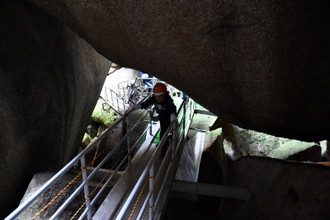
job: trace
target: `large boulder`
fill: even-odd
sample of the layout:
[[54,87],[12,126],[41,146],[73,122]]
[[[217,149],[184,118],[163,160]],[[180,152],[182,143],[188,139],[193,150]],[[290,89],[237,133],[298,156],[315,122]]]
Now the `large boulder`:
[[[2,180],[0,184],[0,219],[17,204],[29,180],[35,172],[57,168],[68,161],[77,151],[92,110],[96,102],[110,64],[101,54],[121,65],[148,72],[180,89],[225,120],[246,128],[301,140],[313,140],[330,139],[330,100],[329,91],[330,43],[329,14],[330,2],[322,0],[280,1],[271,0],[251,1],[240,0],[234,1],[151,1],[114,0],[110,1],[62,0],[1,0],[0,5],[0,101],[0,117],[2,121],[0,129],[0,176]],[[31,2],[39,7],[34,7]]]
[[132,67],[150,73],[182,90],[204,106],[227,121],[242,127],[281,136],[303,140],[324,140],[330,136],[330,101],[329,90],[330,76],[329,72],[330,62],[330,2],[322,0],[281,1],[269,0],[253,1],[249,0],[217,1],[194,1],[180,0],[160,1],[148,0],[142,1],[120,0],[105,1],[67,0],[29,0],[70,27],[106,57],[122,66]]
[[329,176],[330,168],[322,165],[285,162],[275,159],[252,157],[245,157],[238,160],[230,169],[228,174],[227,184],[231,186],[236,186],[248,188],[251,194],[251,198],[248,202],[228,199],[223,202],[221,219],[265,219],[269,220],[288,219],[312,219],[310,220],[328,219],[330,215],[330,209],[329,211],[330,202],[329,198],[330,194],[330,180]]
[[306,142],[297,140],[278,137],[263,133],[241,128],[232,124],[226,122],[222,122],[222,134],[224,138],[224,146],[226,154],[230,157],[231,160],[236,160],[243,156],[264,156],[273,158],[278,159],[288,160],[311,161],[318,161],[322,160],[321,147],[319,143],[311,142]]
[[18,0],[2,0],[0,4],[0,83],[1,90],[0,97],[0,116],[1,120],[0,133],[0,179],[0,218],[4,217],[11,210],[17,206],[30,180],[35,172],[46,170],[55,170],[62,166],[78,152],[80,142],[82,138],[90,116],[97,100],[110,65],[109,61],[95,51],[89,44],[49,15],[42,12],[34,6],[24,1]]

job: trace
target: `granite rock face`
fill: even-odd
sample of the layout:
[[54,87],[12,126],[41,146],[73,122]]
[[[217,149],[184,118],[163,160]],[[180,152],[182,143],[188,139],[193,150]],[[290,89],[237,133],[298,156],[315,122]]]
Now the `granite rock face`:
[[0,218],[4,217],[10,211],[17,206],[31,178],[35,172],[47,170],[56,170],[61,167],[78,152],[80,142],[92,111],[96,103],[110,64],[108,60],[99,54],[86,42],[56,20],[29,3],[18,0],[5,0],[0,2],[0,85],[1,89],[0,96],[0,116],[1,120],[0,133],[0,179]]
[[276,159],[287,160],[310,161],[316,162],[321,161],[322,157],[322,152],[320,144],[321,143],[299,141],[297,140],[278,137],[263,133],[241,128],[232,124],[223,122],[222,125],[222,135],[224,138],[224,145],[225,151],[228,156],[231,160],[236,160],[241,157],[248,156],[257,156],[268,157]]
[[256,130],[278,136],[311,141],[328,139],[330,135],[330,98],[329,94],[330,40],[330,2],[322,0],[283,1],[268,0],[254,1],[239,0],[189,1],[182,0],[160,1],[148,0],[144,1],[118,0],[107,1],[65,0],[29,0],[60,20],[85,39],[103,55],[118,64],[148,72],[180,89],[201,104],[224,119],[241,127]]
[[323,0],[280,1],[270,0],[253,1],[238,0],[231,1],[223,0],[191,1],[177,0],[165,1],[99,0],[95,1],[79,0],[1,0],[0,5],[0,116],[1,120],[0,133],[0,167],[1,186],[0,196],[0,219],[17,205],[32,175],[40,171],[56,169],[68,161],[77,151],[90,115],[96,102],[110,64],[109,59],[121,65],[147,72],[175,86],[225,120],[242,127],[285,137],[303,140],[317,140],[330,139],[330,101],[329,90],[330,76],[329,72],[330,62],[330,2]]
[[251,199],[247,202],[243,202],[236,200],[224,200],[221,219],[268,219],[272,220],[283,219],[328,219],[330,214],[329,206],[330,204],[329,198],[330,194],[329,191],[330,181],[329,174],[330,168],[322,165],[318,165],[298,163],[286,162],[274,159],[253,157],[246,157],[238,160],[229,170],[227,184],[231,186],[238,186],[248,188],[251,194]]

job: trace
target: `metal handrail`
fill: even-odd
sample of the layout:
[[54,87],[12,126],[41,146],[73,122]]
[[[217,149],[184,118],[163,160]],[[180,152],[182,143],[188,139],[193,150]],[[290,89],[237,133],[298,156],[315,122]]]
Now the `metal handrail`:
[[[165,155],[164,159],[165,161],[168,157],[171,161],[171,162],[162,180],[162,183],[159,190],[158,189],[158,194],[156,199],[153,204],[151,204],[153,208],[153,212],[158,208],[159,204],[158,205],[161,195],[162,191],[163,191],[166,184],[170,177],[170,171],[176,166],[178,165],[173,162],[173,159],[179,159],[180,155],[180,148],[182,152],[183,146],[181,142],[186,136],[188,132],[192,118],[188,117],[187,119],[187,106],[186,108],[187,104],[189,109],[192,105],[193,107],[193,102],[189,99],[185,99],[185,101],[181,107],[184,108],[179,112],[184,115],[183,116],[178,126],[178,128],[180,128],[182,124],[182,133],[177,133],[180,131],[175,131],[177,132],[175,137]],[[149,194],[151,195],[155,193],[153,190],[150,190],[146,200],[149,199]],[[153,219],[154,215],[155,214],[151,212],[150,219]],[[162,173],[160,171],[155,178],[157,181],[159,175]],[[164,169],[162,167],[164,163],[162,163],[160,168],[158,169],[160,170]],[[144,209],[146,208],[145,206]]]
[[[146,133],[148,130],[150,125],[149,125],[140,136],[137,140],[135,144],[133,145],[131,149],[133,149],[137,147],[137,143],[141,142],[140,141]],[[115,171],[112,175],[115,175],[116,171],[118,171],[122,164],[122,162],[123,164],[125,160],[122,160],[122,161],[117,167]],[[96,201],[99,195],[96,195],[91,203],[93,205]],[[104,188],[111,179],[110,180],[111,176],[110,176],[108,180],[105,183],[103,187]],[[100,193],[102,188],[98,194],[102,194]]]
[[[118,165],[116,169],[113,173],[103,185],[103,186],[101,189],[91,202],[89,207],[87,207],[83,213],[81,215],[79,219],[83,219],[90,209],[91,206],[94,205],[100,195],[101,195],[105,188],[107,184],[111,181],[113,176],[117,173],[120,168],[129,157],[128,154],[122,159],[122,160],[120,164]],[[143,133],[142,133],[136,142],[132,147],[131,149],[137,147],[137,144],[138,142],[148,130],[149,128],[149,126],[147,126]],[[128,133],[120,142],[119,146],[123,143],[123,139],[124,140],[128,137]],[[137,123],[135,127],[131,129],[131,131],[137,128],[138,124]],[[139,122],[142,123],[142,122],[143,121]],[[95,171],[94,169],[93,173]],[[90,176],[92,174],[91,172]],[[107,158],[109,157],[108,155]]]
[[[159,170],[163,167],[164,163],[169,156],[170,155],[169,151],[177,152],[178,147],[181,141],[186,135],[185,125],[187,120],[185,116],[186,112],[186,99],[180,106],[178,111],[178,115],[183,114],[182,118],[178,126],[176,126],[176,122],[172,122],[168,129],[166,131],[162,139],[153,153],[151,157],[143,171],[132,190],[125,200],[125,202],[121,205],[115,219],[123,219],[132,203],[132,199],[135,198],[143,184],[145,179],[149,173],[153,168],[156,159],[160,154],[162,150],[163,146],[166,142],[169,134],[172,132],[173,140],[178,139],[179,141],[174,145],[175,141],[171,144],[166,153],[163,161]],[[138,218],[142,216],[143,212],[149,201],[152,197],[154,192],[154,183],[150,187],[149,192],[146,197],[141,209],[138,215]],[[157,206],[160,195],[165,182],[165,180],[157,197],[156,202],[152,201],[151,207],[156,208],[155,203]],[[174,127],[179,128],[182,123],[183,129],[182,133],[177,133],[177,131]],[[156,182],[159,176],[159,172],[155,177],[153,182]],[[154,213],[150,213],[151,217]],[[168,174],[169,169],[168,167],[167,172]]]
[[[80,160],[82,160],[82,166],[85,167],[84,156],[89,152],[98,146],[101,141],[108,135],[110,131],[125,120],[128,116],[134,109],[131,109],[125,113],[125,115],[118,119],[112,124],[95,140],[94,140],[83,150],[59,171],[30,197],[25,201],[9,215],[4,220],[11,220],[16,218],[36,200],[43,193],[48,189],[55,184]],[[133,130],[136,129],[139,123],[142,123],[147,114],[146,112],[143,112],[141,117],[137,120],[137,123],[132,126],[127,133],[119,142],[98,165],[88,176],[84,174],[83,182],[79,185],[71,195],[58,209],[51,217],[50,219],[54,219],[60,215],[73,199],[77,196],[80,191],[84,188],[88,198],[89,198],[88,182],[96,173],[99,168],[107,161],[109,157],[113,155],[115,151],[119,148]],[[107,183],[109,183],[119,168],[128,157],[128,155],[126,155],[123,161],[120,163],[115,171],[108,179],[101,189],[97,194],[92,201],[88,201],[84,212],[80,215],[80,219],[83,218],[87,213],[88,219],[91,219],[90,207],[95,204],[96,201],[101,194],[104,190]],[[160,150],[166,141],[166,138],[163,138],[159,144],[159,146],[153,154],[152,159],[148,164],[143,175],[145,176],[147,172],[149,172],[151,166],[154,162],[156,157],[160,154]],[[174,123],[172,123],[169,128],[165,133],[164,137],[167,137],[170,132],[174,131]],[[183,101],[178,111],[180,115],[183,109],[185,109],[185,103]],[[142,135],[138,138],[137,142],[140,140],[140,139],[151,126],[149,125],[144,131]],[[131,150],[137,146],[137,143],[136,143],[130,148]],[[149,97],[145,97],[141,102],[148,98]],[[183,121],[186,119],[183,117]]]
[[[139,119],[138,118],[137,122],[121,140],[121,141],[116,144],[116,145],[107,155],[98,165],[98,166],[94,168],[92,172],[88,175],[87,180],[88,181],[92,179],[92,178],[96,173],[104,164],[114,153],[121,145],[125,140],[128,137],[129,133],[136,129],[139,124],[143,122],[143,119],[148,115],[147,113]],[[58,209],[51,217],[50,220],[55,218],[66,208],[70,201],[72,201],[75,197],[82,189],[82,188],[85,184],[81,183],[79,186],[65,202]],[[104,190],[106,185],[110,182],[121,166],[127,158],[127,154],[123,159],[121,163],[119,164],[114,172],[109,178],[101,189],[91,202],[89,207],[93,205]],[[138,142],[148,130],[150,126],[147,126],[142,134],[136,142],[131,148],[135,148]],[[80,215],[84,217],[84,213]],[[89,211],[89,208],[86,210],[85,211]]]
[[[139,191],[138,191],[140,187],[144,184],[144,180],[148,173],[151,166],[153,165],[156,158],[160,154],[162,146],[163,146],[166,140],[166,138],[163,138],[160,142],[157,148],[152,155],[145,168],[143,171],[134,187],[124,203],[121,207],[119,212],[117,216],[116,215],[116,219],[123,219],[124,216],[128,210],[129,207],[132,200]],[[164,135],[164,137],[168,136],[168,135],[173,128],[174,124],[175,123],[171,123],[170,127],[167,130]]]
[[[30,197],[25,201],[10,214],[4,219],[7,220],[11,220],[16,218],[17,217],[26,209],[43,193],[52,186],[74,166],[77,162],[83,158],[85,154],[97,147],[100,142],[109,134],[109,132],[122,122],[123,120],[127,118],[129,114],[134,110],[132,109],[131,109],[125,113],[125,115],[119,118],[104,131],[98,138],[94,140],[84,149],[67,164],[50,179],[41,187]],[[107,156],[108,159],[111,156],[110,153],[113,152],[118,149],[115,146]],[[89,176],[86,180],[90,180],[91,177],[90,176],[95,174],[96,170],[94,170]],[[81,184],[76,190],[79,188],[81,191],[82,187],[87,183]],[[132,130],[131,128],[126,135],[126,138]],[[61,213],[59,213],[55,212],[56,216]],[[99,165],[97,169],[99,168],[104,164],[100,165]]]

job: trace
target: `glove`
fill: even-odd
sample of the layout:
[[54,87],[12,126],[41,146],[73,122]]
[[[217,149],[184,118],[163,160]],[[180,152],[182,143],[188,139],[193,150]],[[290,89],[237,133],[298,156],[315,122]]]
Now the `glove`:
[[172,124],[174,121],[174,127],[173,125],[174,130],[176,130],[178,125],[177,118],[176,114],[172,113],[170,116],[170,120]]
[[171,124],[172,122],[177,120],[177,116],[173,113],[170,115],[170,118]]
[[141,109],[141,105],[139,104],[134,104],[132,107],[132,109],[136,110]]

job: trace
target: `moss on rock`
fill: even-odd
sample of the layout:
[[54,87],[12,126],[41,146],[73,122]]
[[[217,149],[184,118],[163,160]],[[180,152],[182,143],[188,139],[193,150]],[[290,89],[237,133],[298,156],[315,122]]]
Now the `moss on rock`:
[[108,126],[117,118],[114,110],[113,110],[105,103],[99,100],[96,105],[93,111],[91,118],[91,120],[99,123]]

